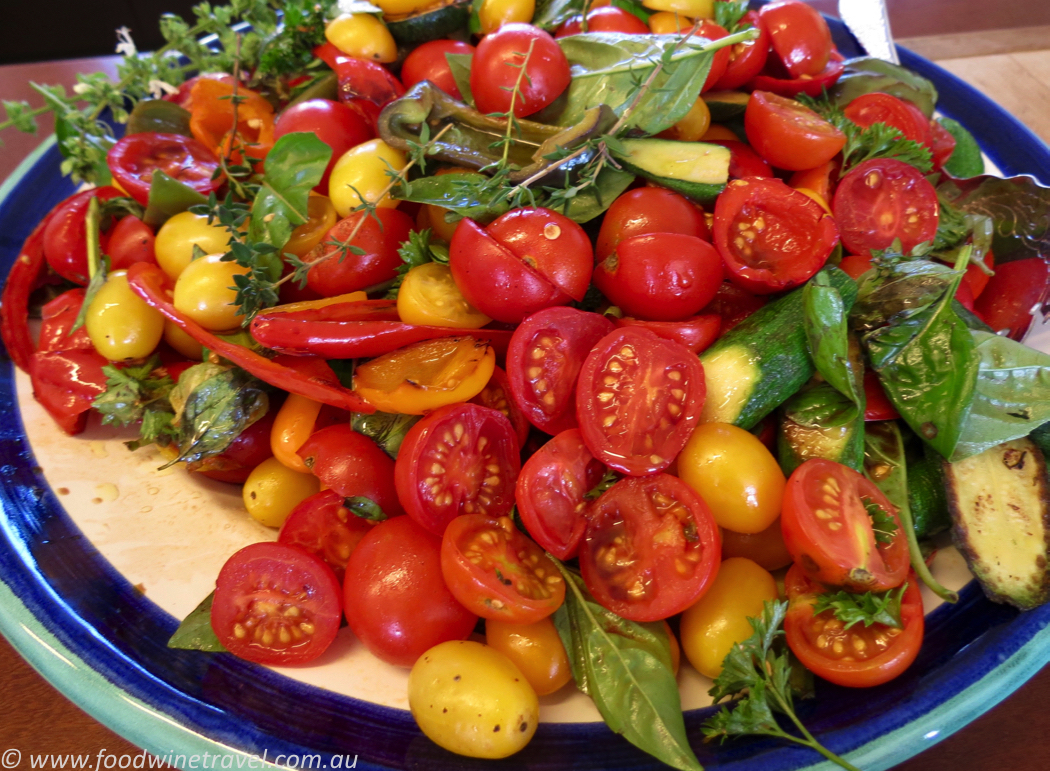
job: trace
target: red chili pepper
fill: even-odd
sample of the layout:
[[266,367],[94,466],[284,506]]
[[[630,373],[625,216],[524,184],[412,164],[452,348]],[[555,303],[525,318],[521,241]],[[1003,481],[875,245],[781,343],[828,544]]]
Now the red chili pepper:
[[42,309],[42,322],[38,344],[38,350],[46,353],[77,350],[95,350],[84,325],[74,333],[70,334],[84,300],[86,292],[82,287],[67,291],[45,304]]
[[128,280],[132,290],[151,306],[205,347],[273,386],[327,404],[354,412],[372,413],[376,409],[352,391],[338,384],[333,372],[322,361],[299,358],[294,360],[285,357],[271,360],[247,348],[225,341],[208,331],[176,309],[173,305],[166,290],[167,276],[159,267],[148,263],[136,263],[128,268]]
[[300,311],[260,313],[252,320],[251,335],[264,346],[283,353],[295,355],[312,354],[328,359],[341,359],[379,356],[413,343],[437,338],[470,335],[490,342],[498,355],[505,355],[512,331],[497,329],[466,329],[410,324],[399,321],[394,301],[377,300],[341,303]]

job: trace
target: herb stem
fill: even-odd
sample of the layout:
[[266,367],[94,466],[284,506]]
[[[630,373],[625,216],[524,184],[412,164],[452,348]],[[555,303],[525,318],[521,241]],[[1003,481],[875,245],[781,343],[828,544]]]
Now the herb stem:
[[517,123],[514,111],[517,99],[521,94],[521,87],[523,79],[528,79],[527,68],[533,52],[536,38],[531,38],[528,49],[521,64],[515,84],[511,90],[511,100],[506,115],[507,127],[503,143],[503,150],[501,162],[501,167],[505,168],[509,160],[509,151],[512,140],[511,136]]
[[796,715],[792,704],[788,703],[777,689],[768,689],[770,693],[783,713],[787,715],[792,722],[805,738],[800,739],[781,730],[781,737],[810,748],[817,752],[832,762],[849,771],[861,771],[857,767],[826,748],[810,733]]

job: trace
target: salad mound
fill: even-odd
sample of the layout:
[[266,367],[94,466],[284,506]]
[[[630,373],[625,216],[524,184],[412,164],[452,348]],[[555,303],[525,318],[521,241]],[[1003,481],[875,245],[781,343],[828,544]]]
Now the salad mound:
[[1013,210],[1047,204],[1046,190],[1028,179],[986,177],[978,145],[958,122],[936,116],[932,83],[887,61],[840,56],[823,17],[799,0],[778,0],[751,11],[744,0],[541,1],[280,3],[239,1],[196,8],[194,23],[163,16],[164,48],[144,55],[121,30],[119,81],[84,75],[72,95],[40,86],[45,105],[7,104],[8,124],[30,130],[37,113],[55,112],[66,173],[85,186],[43,217],[3,285],[0,330],[11,359],[31,377],[34,396],[67,434],[83,432],[91,415],[134,432],[129,451],[153,444],[170,465],[241,487],[246,512],[277,535],[230,555],[209,596],[183,622],[168,645],[236,656],[265,665],[310,665],[335,641],[343,621],[376,659],[410,669],[408,703],[423,733],[443,748],[472,757],[503,758],[526,746],[539,725],[539,698],[573,684],[592,700],[611,730],[675,769],[699,769],[682,714],[676,673],[688,665],[711,680],[710,696],[727,704],[703,725],[707,741],[757,733],[800,744],[851,770],[799,721],[793,702],[811,696],[813,676],[855,689],[883,684],[905,672],[921,650],[924,627],[921,586],[954,603],[927,563],[949,535],[989,598],[1027,611],[1050,600],[1046,448],[1050,434],[1050,357],[1020,343],[1047,293],[1048,270],[1035,233],[1013,221]]

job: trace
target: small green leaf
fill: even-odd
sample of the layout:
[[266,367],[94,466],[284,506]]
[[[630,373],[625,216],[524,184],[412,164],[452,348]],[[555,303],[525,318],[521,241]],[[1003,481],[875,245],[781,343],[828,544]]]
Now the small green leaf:
[[152,177],[148,202],[143,219],[147,225],[157,228],[173,216],[187,210],[192,206],[207,204],[208,199],[198,191],[170,177],[162,169],[155,169]]
[[344,504],[349,511],[356,516],[363,519],[374,522],[378,522],[386,520],[388,516],[376,502],[369,498],[362,496],[353,496],[345,499]]
[[905,583],[896,589],[892,589],[884,592],[867,592],[860,595],[841,590],[837,592],[825,592],[817,595],[813,609],[814,616],[829,611],[844,624],[844,630],[861,623],[866,627],[878,624],[898,629],[904,629],[901,613],[901,601],[909,584]]
[[937,118],[938,122],[951,134],[957,142],[948,161],[943,169],[955,178],[965,179],[982,175],[985,171],[984,160],[980,147],[970,132],[958,122],[949,118]]
[[227,650],[221,643],[212,628],[210,618],[214,595],[214,590],[182,621],[167,643],[167,647],[175,649],[196,650],[211,652],[226,652]]

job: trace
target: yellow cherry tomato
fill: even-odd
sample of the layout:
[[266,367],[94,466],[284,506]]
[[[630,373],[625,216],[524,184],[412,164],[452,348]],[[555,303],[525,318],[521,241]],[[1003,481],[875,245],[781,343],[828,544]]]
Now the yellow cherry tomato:
[[495,367],[495,352],[490,344],[471,337],[448,337],[418,342],[379,357],[359,366],[354,373],[354,391],[380,411],[405,414],[424,414],[446,405],[468,401],[482,391],[491,377]]
[[517,22],[528,23],[532,20],[535,10],[535,0],[483,0],[478,16],[483,36],[496,31],[505,24]]
[[193,360],[201,360],[203,356],[203,346],[188,334],[181,327],[166,319],[164,325],[163,338],[166,343],[179,353]]
[[434,0],[378,0],[372,4],[382,9],[385,17],[394,17],[414,14],[416,12],[427,8],[434,5]]
[[293,254],[300,258],[304,258],[314,247],[321,243],[326,234],[337,222],[338,216],[334,206],[328,196],[312,195],[308,198],[308,220],[294,229],[288,241],[281,251]]
[[275,457],[271,457],[254,468],[245,482],[242,491],[243,500],[248,513],[261,524],[271,527],[280,527],[298,504],[320,490],[319,480],[313,474],[294,471],[286,466]]
[[222,261],[222,254],[211,254],[192,261],[180,275],[175,285],[173,297],[174,306],[206,329],[216,331],[230,330],[239,326],[244,317],[238,312],[234,276],[247,274],[249,269],[231,261]]
[[229,231],[215,223],[209,224],[205,215],[197,215],[187,211],[174,215],[162,225],[156,236],[155,249],[158,264],[171,279],[175,281],[192,260],[195,245],[208,254],[225,252],[230,238]]
[[740,141],[740,137],[731,130],[725,126],[720,124],[712,124],[702,137],[701,141],[707,142],[716,141]]
[[777,599],[777,585],[773,576],[753,561],[743,558],[731,558],[722,562],[716,580],[699,601],[683,613],[680,626],[681,644],[688,660],[702,674],[713,679],[721,673],[723,660],[734,644],[750,637],[753,631],[747,618],[761,616],[764,601]]
[[271,430],[271,449],[273,456],[288,468],[301,473],[311,473],[299,455],[298,451],[310,436],[322,407],[321,403],[296,394],[289,394],[276,416]]
[[647,8],[654,10],[680,14],[695,19],[714,19],[714,0],[643,0],[643,5]]
[[673,126],[660,134],[660,136],[679,141],[699,141],[707,132],[711,123],[711,117],[709,108],[703,98],[698,98],[687,114]]
[[694,23],[693,19],[680,15],[677,13],[664,11],[655,13],[650,17],[648,22],[650,29],[653,34],[678,34],[691,28]]
[[572,680],[572,673],[564,647],[551,619],[546,618],[531,624],[514,624],[487,618],[485,625],[487,645],[502,653],[516,665],[539,697],[555,692]]
[[325,38],[345,55],[385,63],[397,61],[397,45],[388,29],[381,19],[370,13],[342,14],[328,23],[325,29]]
[[400,319],[405,323],[468,329],[479,329],[492,320],[478,311],[469,303],[455,283],[449,265],[431,262],[411,268],[405,275],[397,296],[397,308]]
[[342,155],[332,169],[329,184],[329,196],[341,219],[349,216],[354,208],[362,204],[362,198],[383,208],[395,208],[400,202],[388,196],[379,201],[381,193],[388,187],[391,180],[387,174],[387,170],[401,171],[407,162],[403,154],[380,139],[373,139],[354,147]]
[[150,355],[159,343],[163,335],[164,317],[132,291],[128,283],[125,270],[111,272],[87,308],[85,319],[85,327],[96,351],[111,361],[125,361],[143,358]]
[[678,476],[695,490],[709,506],[718,524],[723,527],[741,533],[757,533],[766,529],[779,515],[786,480],[776,460],[759,439],[744,429],[726,423],[710,423],[697,426],[678,458]]
[[423,733],[441,747],[461,755],[492,759],[504,758],[522,749],[531,739],[537,727],[539,706],[537,696],[519,669],[501,652],[480,643],[467,640],[441,643],[425,652],[415,663],[409,676],[409,704],[412,714]]

